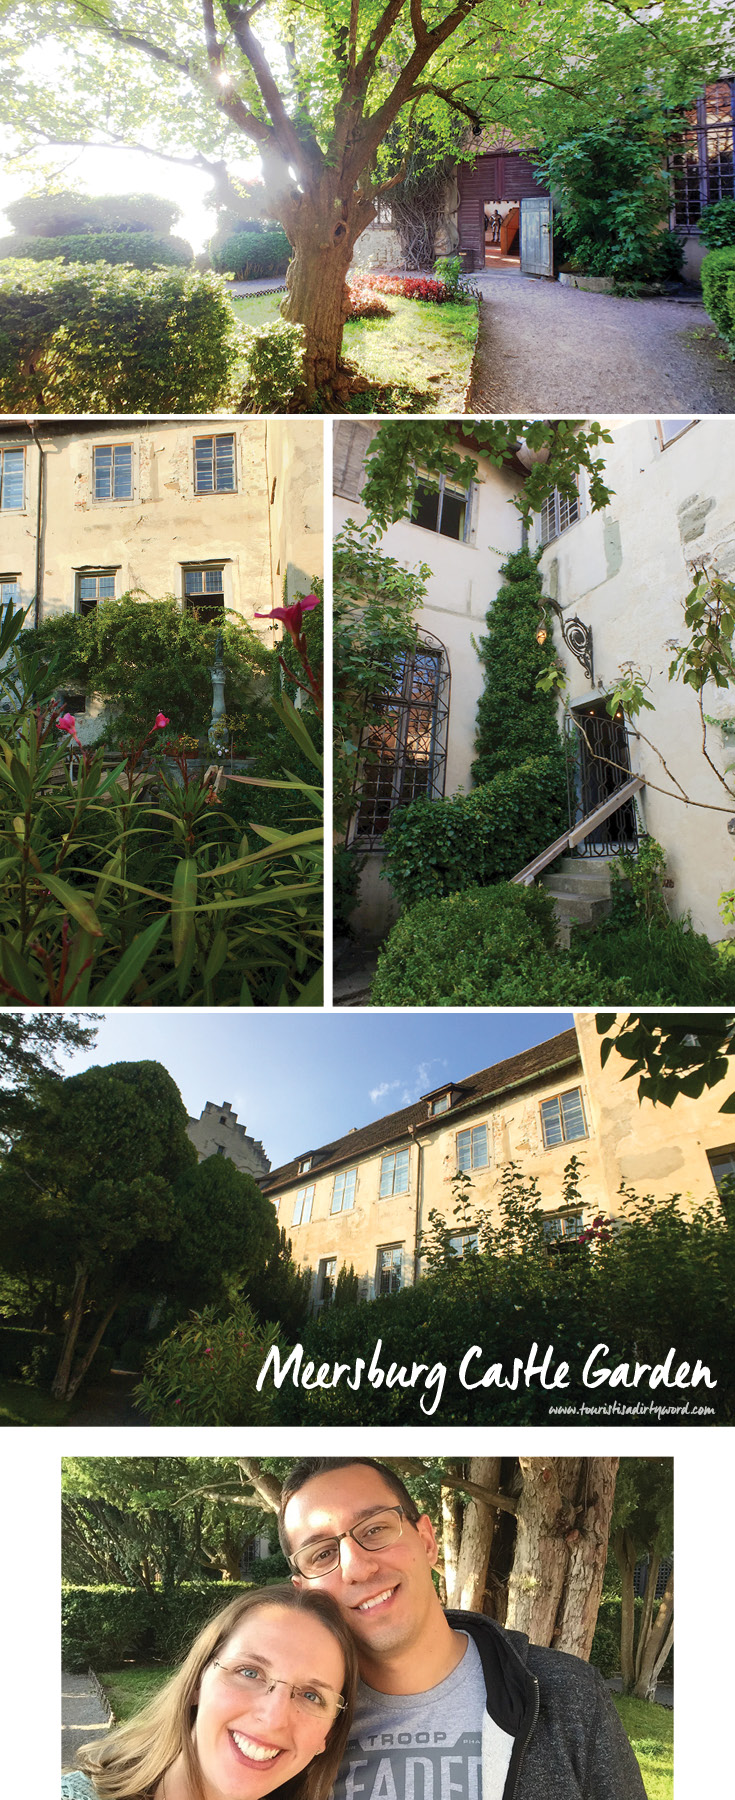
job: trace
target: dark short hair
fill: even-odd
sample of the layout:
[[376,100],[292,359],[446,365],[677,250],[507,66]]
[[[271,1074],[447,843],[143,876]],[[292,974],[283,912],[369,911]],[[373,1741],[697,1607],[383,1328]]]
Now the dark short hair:
[[380,1475],[400,1503],[408,1522],[415,1525],[422,1514],[401,1479],[393,1470],[373,1459],[356,1456],[338,1458],[318,1457],[302,1459],[294,1466],[284,1480],[282,1487],[278,1518],[278,1532],[280,1545],[286,1557],[290,1559],[290,1555],[284,1521],[286,1505],[308,1481],[334,1471],[355,1466],[369,1468]]

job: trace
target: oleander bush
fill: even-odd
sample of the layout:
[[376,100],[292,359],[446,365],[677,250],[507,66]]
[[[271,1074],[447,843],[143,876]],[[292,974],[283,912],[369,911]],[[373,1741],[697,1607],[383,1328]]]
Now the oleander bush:
[[181,269],[148,271],[102,263],[66,263],[56,258],[52,262],[6,261],[0,264],[0,401],[8,411],[124,413],[133,412],[199,412],[221,407],[230,393],[230,384],[239,353],[239,341],[225,287],[216,275]]

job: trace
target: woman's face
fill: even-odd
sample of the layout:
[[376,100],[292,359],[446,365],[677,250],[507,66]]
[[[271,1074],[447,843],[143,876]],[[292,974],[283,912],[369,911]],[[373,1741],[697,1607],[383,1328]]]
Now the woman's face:
[[[207,1800],[258,1800],[301,1771],[323,1748],[338,1712],[331,1696],[340,1696],[344,1677],[344,1660],[339,1644],[324,1624],[315,1616],[275,1605],[249,1611],[201,1676],[193,1738]],[[291,1685],[308,1691],[308,1711],[291,1696]],[[320,1707],[314,1699],[315,1692],[325,1701]]]

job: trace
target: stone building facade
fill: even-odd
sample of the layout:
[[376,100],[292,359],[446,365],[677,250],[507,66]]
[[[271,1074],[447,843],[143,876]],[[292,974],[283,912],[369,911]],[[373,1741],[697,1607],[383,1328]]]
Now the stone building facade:
[[[496,1215],[503,1169],[513,1160],[525,1176],[537,1176],[550,1244],[563,1249],[598,1212],[619,1217],[621,1180],[661,1199],[676,1191],[696,1203],[715,1193],[716,1181],[735,1167],[735,1148],[729,1116],[718,1113],[725,1087],[695,1101],[680,1097],[669,1111],[638,1100],[635,1083],[620,1080],[626,1065],[613,1055],[603,1071],[594,1014],[580,1014],[574,1029],[559,1033],[541,1045],[466,1077],[463,1073],[410,1106],[310,1150],[271,1172],[263,1189],[275,1202],[279,1222],[291,1238],[296,1262],[312,1270],[316,1304],[328,1299],[341,1266],[354,1265],[363,1297],[372,1298],[413,1282],[420,1268],[420,1239],[433,1209],[453,1224],[454,1182],[460,1169],[472,1180],[471,1203]],[[583,1164],[582,1204],[564,1205],[563,1172],[572,1154]],[[457,1255],[468,1249],[468,1234],[458,1233],[454,1241]]]
[[227,1156],[241,1171],[251,1175],[261,1184],[267,1181],[271,1165],[264,1152],[262,1142],[248,1135],[245,1126],[240,1124],[230,1102],[214,1103],[210,1101],[206,1103],[198,1119],[189,1117],[187,1132],[196,1149],[200,1163],[215,1154]]

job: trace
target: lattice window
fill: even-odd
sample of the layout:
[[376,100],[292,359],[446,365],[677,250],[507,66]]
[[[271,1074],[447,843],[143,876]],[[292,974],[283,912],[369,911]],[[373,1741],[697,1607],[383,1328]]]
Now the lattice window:
[[702,208],[721,199],[735,196],[735,166],[734,155],[735,125],[735,79],[724,79],[707,85],[704,93],[686,113],[686,127],[670,159],[673,187],[675,225],[687,232],[697,234]]
[[7,577],[0,577],[0,603],[4,607],[7,603],[18,604],[20,601],[20,588],[18,576],[9,576]]
[[25,452],[23,448],[0,450],[0,510],[24,510],[24,490]]
[[380,1297],[398,1292],[402,1285],[403,1275],[403,1245],[393,1245],[378,1249],[376,1288],[377,1297]]
[[374,720],[362,737],[360,749],[360,792],[353,830],[355,838],[368,847],[379,848],[395,808],[419,798],[437,799],[443,795],[446,759],[446,739],[449,709],[449,663],[442,644],[425,632],[414,650],[400,659],[394,687],[373,698],[369,706]]
[[186,610],[195,612],[200,619],[207,620],[220,617],[224,609],[223,568],[200,567],[185,569],[184,574],[184,598]]
[[338,1173],[335,1178],[331,1207],[331,1213],[336,1213],[353,1209],[355,1197],[357,1176],[357,1168]]
[[235,434],[225,434],[194,439],[194,450],[195,491],[200,494],[235,490]]
[[487,1126],[485,1124],[457,1132],[457,1166],[459,1171],[467,1171],[488,1166],[488,1149]]
[[563,533],[581,517],[581,505],[579,492],[572,496],[562,495],[557,487],[542,504],[540,515],[540,542],[545,545]]
[[100,601],[115,598],[115,573],[94,572],[77,575],[77,610],[84,617],[95,611]]
[[552,1147],[570,1141],[586,1137],[588,1133],[581,1090],[576,1088],[565,1093],[541,1103],[541,1115],[545,1147]]
[[95,446],[93,453],[94,491],[96,500],[125,500],[133,497],[133,485],[132,445],[128,444]]
[[562,1239],[575,1240],[579,1238],[583,1229],[583,1220],[581,1215],[564,1215],[543,1219],[543,1226],[544,1236],[548,1243]]

